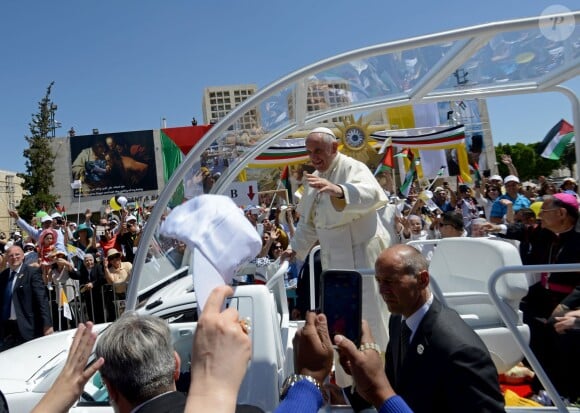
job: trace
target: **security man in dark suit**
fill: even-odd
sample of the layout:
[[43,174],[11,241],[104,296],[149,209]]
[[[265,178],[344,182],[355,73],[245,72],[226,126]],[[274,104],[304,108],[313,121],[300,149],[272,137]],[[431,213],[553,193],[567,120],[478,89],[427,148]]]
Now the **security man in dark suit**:
[[24,254],[22,247],[15,245],[8,249],[7,254],[8,267],[0,275],[0,351],[8,349],[35,338],[53,333],[53,327],[49,309],[47,292],[42,279],[40,268],[23,264]]
[[[383,250],[375,263],[375,276],[379,286],[379,290],[391,313],[389,325],[389,340],[385,362],[386,375],[394,390],[415,413],[430,412],[505,412],[504,400],[499,387],[497,371],[484,344],[474,331],[465,323],[455,311],[442,306],[429,290],[429,280],[428,263],[418,250],[411,246],[400,244]],[[361,402],[354,397],[351,401]]]

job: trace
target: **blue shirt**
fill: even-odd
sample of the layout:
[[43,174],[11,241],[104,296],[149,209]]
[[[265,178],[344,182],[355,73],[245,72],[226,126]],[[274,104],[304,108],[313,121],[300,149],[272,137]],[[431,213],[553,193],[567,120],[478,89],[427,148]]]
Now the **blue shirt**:
[[524,196],[519,193],[515,199],[511,198],[508,194],[505,194],[500,196],[493,202],[490,214],[490,217],[499,218],[503,218],[507,211],[507,207],[501,204],[500,200],[505,199],[510,200],[513,204],[513,211],[516,212],[522,208],[528,208],[531,204],[530,200]]
[[[314,384],[306,380],[301,380],[289,389],[286,396],[276,409],[274,413],[293,413],[297,412],[306,413],[316,413],[323,406],[323,401],[321,393]],[[378,413],[414,413],[400,396],[396,395],[386,400],[385,400]]]

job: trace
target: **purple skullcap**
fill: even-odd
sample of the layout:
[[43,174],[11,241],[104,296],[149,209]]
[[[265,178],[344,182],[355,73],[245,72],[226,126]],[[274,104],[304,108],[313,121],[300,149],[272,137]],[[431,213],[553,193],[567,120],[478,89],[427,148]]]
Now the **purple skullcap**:
[[558,193],[553,195],[553,197],[557,199],[561,202],[578,210],[579,206],[578,200],[576,196],[568,193]]

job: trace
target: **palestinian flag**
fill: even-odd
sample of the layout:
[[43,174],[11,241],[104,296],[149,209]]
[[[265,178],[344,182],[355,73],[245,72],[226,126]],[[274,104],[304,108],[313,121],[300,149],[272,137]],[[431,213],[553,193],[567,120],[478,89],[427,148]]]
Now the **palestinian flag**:
[[282,139],[274,145],[269,147],[262,153],[255,158],[248,166],[250,168],[270,168],[281,167],[289,165],[294,165],[309,162],[309,157],[305,147],[305,138],[289,138],[285,139]]
[[381,162],[378,166],[374,174],[375,176],[385,171],[389,171],[394,169],[394,164],[393,147],[389,138],[385,142],[379,153],[384,149],[384,155]]
[[559,160],[564,150],[574,136],[574,130],[573,126],[563,119],[562,119],[552,128],[544,138],[537,150],[540,155],[545,158],[555,160]]
[[[399,148],[405,148],[423,152],[449,150],[455,150],[459,172],[466,183],[471,181],[468,157],[465,142],[465,125],[450,126],[445,125],[426,128],[419,128],[379,131],[372,134],[371,137],[380,142],[390,138],[392,142],[392,146]],[[425,165],[418,165],[417,172],[419,177],[423,177]],[[430,164],[430,156],[424,154],[426,164]],[[438,158],[436,161],[435,167],[441,163],[442,159]]]
[[475,181],[478,183],[481,183],[482,179],[482,177],[479,166],[478,162],[472,162],[474,163],[470,166],[472,170],[475,177]]
[[290,179],[290,175],[289,166],[285,166],[282,171],[280,177],[281,184],[286,188],[288,195],[288,201],[291,205],[293,202],[293,196],[291,184]]
[[401,194],[406,198],[410,191],[412,185],[415,178],[416,170],[416,164],[413,152],[408,148],[404,150],[400,154],[405,154],[408,159],[410,163],[409,169],[406,174],[404,181],[401,186],[400,189]]

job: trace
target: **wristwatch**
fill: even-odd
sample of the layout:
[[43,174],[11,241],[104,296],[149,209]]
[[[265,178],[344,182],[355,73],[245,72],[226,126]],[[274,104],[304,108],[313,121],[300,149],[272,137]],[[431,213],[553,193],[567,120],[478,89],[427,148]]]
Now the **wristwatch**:
[[316,386],[319,391],[321,391],[321,386],[319,382],[314,377],[307,375],[296,374],[292,374],[286,378],[284,382],[280,391],[280,400],[283,400],[286,396],[290,388],[300,381],[305,380],[310,382]]

